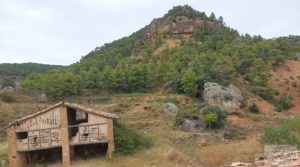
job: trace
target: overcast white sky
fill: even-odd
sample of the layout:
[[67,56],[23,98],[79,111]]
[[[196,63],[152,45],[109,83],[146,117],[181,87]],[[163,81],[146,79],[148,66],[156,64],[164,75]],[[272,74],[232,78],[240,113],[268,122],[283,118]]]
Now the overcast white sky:
[[39,63],[68,65],[76,62],[83,56],[96,47],[128,35],[138,30],[151,22],[153,18],[160,17],[175,5],[181,5],[188,4],[197,10],[206,12],[208,16],[213,11],[217,17],[222,15],[227,25],[237,30],[241,33],[248,33],[252,35],[259,34],[266,38],[269,38],[291,34],[300,35],[300,0],[192,0],[188,1],[184,0],[110,0],[0,0],[0,63],[14,63],[35,62]]

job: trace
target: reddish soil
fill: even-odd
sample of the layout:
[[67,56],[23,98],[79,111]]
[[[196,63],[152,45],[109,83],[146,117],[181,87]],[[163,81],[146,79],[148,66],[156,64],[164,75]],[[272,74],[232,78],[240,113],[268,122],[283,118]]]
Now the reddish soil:
[[170,48],[174,48],[180,46],[181,42],[179,39],[166,39],[162,45],[158,48],[155,50],[154,49],[153,55],[157,55],[158,54],[168,47]]
[[280,65],[273,70],[272,73],[272,77],[269,83],[276,89],[282,94],[285,93],[292,96],[294,100],[295,107],[289,110],[291,112],[300,113],[300,61],[294,60],[287,60],[284,64]]

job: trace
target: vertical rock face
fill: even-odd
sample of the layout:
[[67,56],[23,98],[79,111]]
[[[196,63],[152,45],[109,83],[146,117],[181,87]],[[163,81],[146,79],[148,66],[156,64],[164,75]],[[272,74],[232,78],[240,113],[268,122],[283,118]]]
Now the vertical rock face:
[[151,25],[146,26],[144,30],[144,36],[147,37],[159,34],[167,33],[168,34],[190,34],[194,32],[196,26],[201,23],[201,20],[199,19],[195,19],[195,20],[187,18],[188,17],[182,16],[180,17],[178,17],[174,20],[162,18],[155,19],[149,24]]
[[227,111],[229,114],[236,111],[240,108],[241,102],[243,99],[243,97],[239,89],[236,87],[232,85],[229,85],[229,87],[220,86],[219,84],[211,82],[204,83],[203,100],[207,103],[216,106],[217,106]]

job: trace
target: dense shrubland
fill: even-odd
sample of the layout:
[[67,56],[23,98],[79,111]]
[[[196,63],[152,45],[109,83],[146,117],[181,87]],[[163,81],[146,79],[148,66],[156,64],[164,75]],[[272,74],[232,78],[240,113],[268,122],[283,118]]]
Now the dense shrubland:
[[[283,62],[286,58],[290,58],[300,51],[299,45],[290,43],[284,38],[280,38],[267,40],[259,36],[241,35],[235,30],[226,26],[222,18],[216,19],[213,13],[208,17],[205,13],[194,11],[193,9],[183,10],[184,8],[179,6],[172,9],[164,16],[169,18],[185,15],[191,18],[198,17],[205,20],[203,24],[196,28],[191,38],[186,39],[179,35],[175,36],[165,34],[154,39],[142,40],[143,28],[129,36],[105,45],[96,49],[85,56],[77,63],[73,64],[65,69],[56,69],[44,74],[32,74],[25,79],[23,83],[23,87],[28,90],[36,90],[44,92],[53,98],[57,98],[84,93],[86,91],[94,93],[102,92],[115,93],[123,92],[127,93],[136,92],[149,92],[162,87],[178,93],[184,93],[191,96],[199,96],[203,87],[204,81],[213,81],[221,84],[226,85],[234,81],[237,75],[244,76],[249,83],[253,92],[265,99],[272,100],[279,93],[270,87],[267,83],[271,76],[270,71],[271,67]],[[161,45],[166,38],[177,38],[181,40],[181,47],[170,48],[168,47],[161,52],[154,56],[153,51]]]

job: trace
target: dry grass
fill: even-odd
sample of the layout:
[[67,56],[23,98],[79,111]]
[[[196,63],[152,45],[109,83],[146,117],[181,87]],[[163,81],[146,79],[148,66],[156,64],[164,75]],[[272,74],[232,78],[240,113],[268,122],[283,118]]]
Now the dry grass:
[[6,158],[7,152],[7,145],[4,141],[3,143],[0,143],[0,159],[5,158]]
[[[201,144],[201,133],[196,133],[200,135],[199,141],[195,141],[179,143],[174,143],[174,139],[180,137],[187,137],[195,134],[195,132],[185,132],[174,129],[173,125],[174,117],[164,113],[163,109],[163,105],[166,100],[171,99],[175,100],[178,104],[180,110],[194,108],[194,105],[198,103],[198,99],[193,99],[180,95],[148,94],[118,94],[120,95],[101,96],[101,99],[97,102],[92,103],[92,107],[106,111],[113,112],[115,107],[119,107],[123,110],[117,114],[122,118],[119,120],[124,122],[130,127],[136,130],[140,133],[152,139],[153,145],[150,149],[142,150],[131,156],[117,156],[112,159],[100,158],[96,158],[85,160],[77,160],[71,164],[75,167],[91,167],[95,166],[112,167],[192,167],[211,166],[216,167],[228,162],[237,161],[252,161],[261,150],[261,146],[254,135],[244,140],[235,141],[231,141],[227,143]],[[17,113],[24,115],[31,112],[36,111],[36,104],[28,102],[23,103],[18,103],[8,104],[0,103],[0,114],[8,113],[9,117],[9,121],[15,118]],[[249,125],[258,125],[258,122],[251,120],[245,118],[235,119],[235,123],[239,123]],[[5,143],[0,144],[0,156],[6,156],[7,147]],[[84,104],[83,99],[72,99],[73,102]],[[259,126],[263,126],[264,118],[260,118]]]

